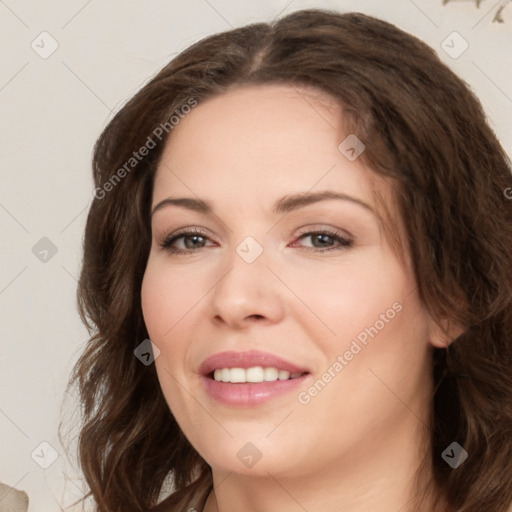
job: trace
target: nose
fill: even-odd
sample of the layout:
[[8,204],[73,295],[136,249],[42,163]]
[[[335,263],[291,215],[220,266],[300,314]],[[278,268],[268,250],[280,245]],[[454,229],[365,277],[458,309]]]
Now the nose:
[[266,264],[265,250],[253,263],[248,263],[234,251],[227,264],[229,268],[215,286],[210,297],[211,318],[218,325],[224,324],[238,330],[244,329],[257,322],[264,324],[275,324],[283,319],[285,308],[283,286]]

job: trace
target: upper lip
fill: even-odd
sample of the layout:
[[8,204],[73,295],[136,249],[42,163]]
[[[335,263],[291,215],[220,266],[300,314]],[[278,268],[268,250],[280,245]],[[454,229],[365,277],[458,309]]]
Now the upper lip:
[[217,369],[230,368],[243,368],[245,369],[258,366],[263,367],[274,367],[280,370],[285,370],[291,373],[309,373],[307,369],[296,365],[278,356],[264,352],[251,350],[242,352],[230,351],[221,352],[209,357],[202,362],[199,368],[199,373],[206,376]]

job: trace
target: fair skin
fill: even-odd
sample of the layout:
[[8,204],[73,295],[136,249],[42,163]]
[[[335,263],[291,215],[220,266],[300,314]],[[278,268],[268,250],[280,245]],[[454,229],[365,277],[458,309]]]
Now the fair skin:
[[[370,183],[371,172],[359,160],[349,161],[337,148],[345,137],[341,109],[326,96],[286,86],[268,85],[237,88],[199,104],[172,132],[156,174],[152,208],[171,196],[201,199],[211,204],[213,213],[204,213],[173,204],[162,204],[152,215],[152,245],[142,286],[142,307],[150,338],[161,352],[155,362],[160,384],[169,407],[191,444],[212,468],[214,489],[207,501],[205,512],[241,510],[252,512],[336,511],[353,512],[396,512],[410,502],[415,473],[428,449],[428,417],[431,391],[430,356],[432,348],[445,343],[419,297],[408,257],[403,265],[383,235]],[[298,389],[253,407],[223,405],[206,392],[198,368],[205,358],[225,350],[244,351],[252,348],[280,356],[310,371]],[[351,200],[327,199],[279,214],[271,211],[276,201],[293,193],[335,191],[362,201],[375,212]],[[366,328],[383,325],[359,352],[337,373],[332,367]],[[248,235],[254,238],[264,251],[249,264],[235,250]],[[172,253],[159,245],[181,227],[201,230],[200,236],[176,239],[172,246],[189,254]],[[306,403],[298,401],[299,392],[307,391],[331,367],[331,381]],[[250,441],[262,456],[251,468],[243,464],[236,453]],[[327,229],[353,241],[345,247],[331,237],[302,234]],[[391,191],[383,180],[377,182],[393,211]],[[401,310],[385,322],[375,323],[394,305]]]

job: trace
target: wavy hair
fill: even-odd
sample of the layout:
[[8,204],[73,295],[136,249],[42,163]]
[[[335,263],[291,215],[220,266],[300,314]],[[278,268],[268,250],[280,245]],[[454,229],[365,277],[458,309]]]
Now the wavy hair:
[[[403,219],[420,296],[436,322],[458,322],[465,330],[447,348],[433,350],[432,371],[435,387],[431,405],[430,466],[437,498],[460,512],[506,512],[512,501],[512,203],[505,195],[512,195],[512,176],[508,157],[487,122],[481,104],[466,84],[451,71],[426,44],[389,23],[361,14],[312,9],[295,12],[270,23],[253,24],[204,38],[175,57],[114,115],[96,142],[92,163],[96,193],[89,210],[83,244],[83,261],[77,293],[80,315],[91,336],[74,369],[68,385],[78,388],[81,416],[78,451],[80,465],[99,512],[147,512],[157,505],[170,478],[173,497],[211,481],[211,469],[190,444],[173,417],[162,393],[154,365],[144,366],[134,355],[134,350],[148,335],[142,316],[140,290],[151,243],[150,210],[154,175],[164,146],[178,118],[191,106],[236,86],[272,83],[314,87],[338,100],[351,129],[367,146],[360,158],[372,171],[393,181],[394,198]],[[455,440],[469,453],[469,458],[454,471],[441,457],[442,452]]]

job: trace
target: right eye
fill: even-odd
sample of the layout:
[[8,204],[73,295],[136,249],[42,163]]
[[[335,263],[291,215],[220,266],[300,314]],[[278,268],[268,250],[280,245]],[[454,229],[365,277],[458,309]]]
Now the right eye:
[[[161,247],[172,254],[190,254],[196,250],[205,247],[202,243],[210,239],[201,230],[193,229],[188,229],[190,230],[183,231],[169,235],[165,239],[161,244]],[[184,247],[176,247],[176,243],[180,240],[184,242]]]

